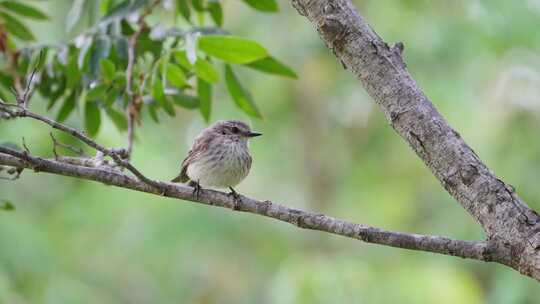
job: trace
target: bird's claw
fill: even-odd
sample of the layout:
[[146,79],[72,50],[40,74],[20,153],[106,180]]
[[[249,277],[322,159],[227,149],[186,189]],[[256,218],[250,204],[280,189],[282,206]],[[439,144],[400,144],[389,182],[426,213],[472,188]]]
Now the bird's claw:
[[190,181],[189,186],[190,186],[194,188],[192,194],[195,199],[198,199],[200,195],[202,188],[199,183],[194,181]]
[[235,211],[237,211],[241,209],[242,199],[241,200],[241,195],[236,192],[232,187],[229,187],[230,191],[232,191],[227,194],[233,198],[234,204],[232,209]]

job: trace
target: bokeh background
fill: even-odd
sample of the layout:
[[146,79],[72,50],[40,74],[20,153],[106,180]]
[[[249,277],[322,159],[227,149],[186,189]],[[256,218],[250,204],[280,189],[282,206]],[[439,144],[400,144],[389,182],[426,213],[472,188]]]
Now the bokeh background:
[[[539,303],[540,284],[503,266],[367,244],[323,233],[300,230],[292,226],[261,217],[138,193],[91,182],[27,171],[15,182],[0,181],[0,198],[12,200],[17,210],[0,213],[0,303],[441,303]],[[276,56],[293,67],[300,77],[296,80],[269,76],[250,71],[241,71],[241,80],[251,90],[265,120],[251,120],[235,107],[222,85],[215,91],[213,120],[237,118],[247,121],[264,136],[253,141],[251,146],[254,162],[250,176],[237,189],[244,194],[395,231],[442,235],[454,238],[476,240],[484,238],[481,229],[445,191],[406,144],[393,131],[355,78],[341,67],[308,22],[296,13],[288,1],[281,0],[279,14],[261,14],[234,0],[226,0],[225,29],[261,42]],[[425,0],[354,1],[374,29],[388,42],[404,41],[407,67],[436,106],[494,172],[513,186],[532,207],[540,210],[540,136],[540,34],[540,1],[474,0],[441,1]],[[158,125],[146,117],[138,134],[133,163],[150,177],[167,180],[174,176],[194,136],[205,125],[199,113],[181,109],[175,118],[166,118]],[[48,129],[32,121],[0,122],[0,140],[20,142],[23,134],[33,153],[48,156],[52,155]],[[40,41],[52,43],[73,39],[64,26],[71,0],[35,1],[49,14],[53,23],[30,23]],[[96,140],[110,146],[122,146],[125,137],[107,120]],[[35,111],[45,111],[37,96],[33,103]],[[74,115],[67,123],[79,127],[80,119]]]

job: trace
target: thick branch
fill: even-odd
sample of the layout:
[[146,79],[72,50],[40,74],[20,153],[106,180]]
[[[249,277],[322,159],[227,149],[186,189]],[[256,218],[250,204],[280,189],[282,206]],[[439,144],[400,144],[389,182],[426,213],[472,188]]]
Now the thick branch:
[[292,224],[301,228],[321,231],[356,239],[366,242],[401,248],[424,251],[484,261],[491,261],[490,246],[485,242],[461,241],[438,236],[430,236],[388,231],[364,225],[333,218],[325,215],[311,213],[268,201],[260,201],[243,196],[236,203],[234,198],[226,193],[212,190],[202,190],[197,198],[193,194],[193,188],[182,185],[165,182],[159,182],[162,190],[156,188],[122,173],[101,168],[93,168],[65,163],[54,160],[35,157],[0,146],[0,165],[32,169],[38,172],[44,172],[73,177],[100,182],[105,184],[168,197],[186,200],[207,205],[216,206],[261,215]]
[[372,29],[358,13],[353,6],[350,0],[291,0],[293,6],[313,24],[326,44],[334,53],[343,66],[354,74],[379,106],[396,132],[404,138],[429,168],[449,193],[481,224],[489,239],[498,243],[500,248],[509,248],[500,252],[509,255],[503,259],[510,261],[511,266],[524,274],[540,280],[540,217],[516,195],[513,188],[496,177],[440,114],[420,89],[407,70],[401,56],[403,44],[399,43],[393,46],[387,45]]

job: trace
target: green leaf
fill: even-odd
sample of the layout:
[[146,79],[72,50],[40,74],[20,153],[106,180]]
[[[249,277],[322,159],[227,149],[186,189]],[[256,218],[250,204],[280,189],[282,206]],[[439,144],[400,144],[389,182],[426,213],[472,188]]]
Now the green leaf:
[[105,58],[100,59],[100,67],[101,73],[106,81],[110,82],[114,79],[116,71],[116,69],[115,65],[112,61]]
[[81,47],[79,52],[77,61],[79,69],[81,69],[82,70],[85,66],[87,62],[89,57],[88,53],[91,48],[93,44],[93,39],[91,38],[87,38],[89,39],[86,39]]
[[152,96],[156,101],[158,105],[163,106],[165,102],[165,97],[163,84],[158,74],[156,73],[153,78],[152,87]]
[[137,45],[136,52],[137,56],[143,56],[146,52],[150,52],[156,58],[160,58],[163,47],[163,41],[158,40],[154,40],[150,38],[150,30],[148,29],[142,32],[139,37]]
[[257,10],[264,12],[277,12],[279,9],[278,3],[274,0],[242,0],[251,7]]
[[86,98],[91,101],[100,99],[104,98],[107,92],[108,88],[109,87],[105,84],[100,84],[98,85],[97,85],[88,91]]
[[194,66],[194,71],[196,75],[207,82],[212,83],[217,83],[219,80],[219,74],[218,72],[211,63],[201,58],[198,58]]
[[75,97],[75,93],[72,93],[69,97],[68,96],[64,102],[64,103],[60,109],[56,119],[60,123],[65,121],[69,116],[75,108],[76,102]]
[[216,25],[221,27],[223,24],[223,12],[222,7],[219,1],[213,1],[208,3],[207,11],[209,12],[212,19]]
[[174,95],[169,95],[168,98],[170,98],[174,104],[175,104],[181,107],[189,109],[194,109],[198,107],[199,107],[199,99],[196,97],[184,94],[178,94]]
[[110,9],[106,16],[111,18],[114,17],[125,17],[143,7],[149,5],[150,1],[151,0],[125,0]]
[[170,116],[172,117],[176,116],[176,113],[174,108],[171,102],[166,98],[165,97],[165,102],[163,104],[163,108],[166,113]]
[[74,0],[72,5],[68,13],[67,12],[66,25],[66,32],[70,32],[73,28],[81,19],[81,15],[85,2],[85,0]]
[[123,131],[127,130],[127,120],[124,114],[112,108],[107,108],[106,111],[107,116],[110,118],[115,125],[119,131]]
[[85,111],[84,115],[85,119],[84,123],[86,132],[92,137],[94,137],[97,133],[99,129],[101,122],[101,114],[96,102],[86,102],[85,105]]
[[9,75],[3,71],[0,71],[0,84],[1,84],[7,88],[9,89],[10,88],[13,86],[13,77],[10,75]]
[[177,8],[180,14],[183,16],[186,21],[190,21],[191,13],[188,2],[190,0],[177,0]]
[[182,51],[175,51],[173,54],[174,57],[176,62],[181,66],[187,69],[191,69],[192,65],[189,61],[187,57],[187,54],[185,50],[180,50]]
[[245,66],[265,73],[279,75],[297,79],[298,77],[297,75],[291,68],[280,62],[276,59],[270,56],[264,58],[245,65]]
[[13,204],[9,201],[4,199],[0,199],[0,210],[7,211],[13,211],[15,208]]
[[245,112],[249,115],[258,118],[262,118],[260,113],[253,101],[249,93],[245,91],[234,74],[232,68],[228,65],[226,65],[225,70],[225,80],[227,88],[231,96],[237,105],[239,107]]
[[159,123],[159,117],[156,108],[157,107],[153,104],[152,104],[147,107],[148,109],[148,111],[151,117],[154,122]]
[[127,62],[128,58],[128,53],[129,43],[127,38],[123,37],[117,37],[114,41],[114,45],[116,52],[117,57],[122,61]]
[[206,121],[209,121],[211,112],[212,87],[209,83],[200,78],[197,78],[197,92],[199,100],[199,105],[200,111],[203,117]]
[[[106,92],[105,96],[100,100],[104,102],[105,109],[110,107],[117,101],[119,94],[119,92],[112,87],[109,87]],[[124,90],[124,87],[122,87],[121,90]]]
[[31,18],[39,20],[47,20],[48,18],[45,14],[38,9],[34,7],[27,5],[17,1],[2,1],[4,2],[0,2],[0,7],[5,8],[5,9],[25,17]]
[[4,24],[8,32],[12,34],[18,38],[25,41],[35,40],[35,38],[31,31],[22,23],[17,19],[7,13],[0,11],[0,22]]
[[67,64],[65,68],[66,79],[67,83],[66,84],[67,88],[73,89],[75,87],[80,85],[81,73],[78,66],[78,53],[79,52],[75,51],[70,56]]
[[166,66],[166,77],[168,82],[172,85],[176,87],[181,88],[185,86],[186,84],[186,77],[182,69],[178,66],[174,64],[170,63],[169,62]]
[[104,35],[101,35],[95,39],[89,63],[89,67],[92,75],[97,76],[98,74],[101,59],[109,57],[111,46],[111,41],[109,37]]
[[243,64],[249,63],[263,58],[267,56],[267,52],[266,49],[256,42],[245,38],[232,36],[210,35],[199,37],[198,44],[198,49],[209,55],[220,59],[230,63]]
[[175,112],[174,108],[170,102],[167,99],[164,92],[164,87],[162,82],[157,72],[154,76],[152,88],[152,96],[156,101],[159,106],[165,110],[165,112],[171,116],[175,116]]
[[195,10],[200,12],[204,11],[205,7],[204,6],[204,0],[191,0],[191,3],[193,7]]

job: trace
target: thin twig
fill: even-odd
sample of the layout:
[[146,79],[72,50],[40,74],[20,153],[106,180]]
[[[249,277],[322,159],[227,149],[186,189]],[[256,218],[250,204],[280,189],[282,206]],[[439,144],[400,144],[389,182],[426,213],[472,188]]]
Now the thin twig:
[[[41,172],[45,172],[95,181],[124,188],[185,200],[212,206],[216,206],[263,216],[289,223],[300,228],[321,231],[356,239],[365,242],[407,249],[431,252],[483,261],[490,261],[498,256],[485,254],[490,247],[488,242],[455,240],[444,237],[394,232],[368,226],[288,207],[284,205],[268,201],[260,201],[244,196],[237,200],[226,193],[212,190],[202,190],[198,196],[193,196],[193,188],[183,185],[163,182],[159,182],[164,192],[159,190],[120,172],[107,171],[101,168],[93,168],[73,165],[57,161],[35,157],[29,157],[29,164],[21,159],[23,153],[0,146],[0,164],[21,167],[33,166]],[[496,261],[505,264],[506,261]]]
[[128,97],[128,104],[126,112],[128,123],[128,136],[127,149],[128,160],[131,156],[134,142],[135,132],[135,121],[139,114],[139,102],[140,97],[139,94],[135,94],[133,88],[134,77],[133,73],[136,56],[136,47],[140,36],[147,27],[144,21],[147,16],[150,15],[153,10],[160,2],[160,0],[155,0],[139,17],[137,22],[139,26],[138,30],[133,33],[128,42],[128,61],[126,69],[126,93]]
[[52,132],[50,132],[50,136],[53,142],[53,152],[55,156],[58,156],[57,152],[56,147],[61,147],[70,151],[74,153],[79,156],[88,157],[82,148],[80,148],[65,144],[57,140],[54,136]]
[[24,108],[28,108],[31,92],[31,86],[35,75],[42,61],[44,53],[42,49],[39,54],[39,56],[38,60],[35,64],[29,77],[27,81],[27,85],[22,97],[22,105]]
[[25,137],[22,137],[22,142],[23,148],[24,148],[26,153],[30,154],[31,153],[30,150],[27,145],[25,139]]
[[[154,181],[146,177],[126,160],[126,151],[123,149],[110,149],[100,145],[86,135],[82,132],[78,130],[65,125],[46,117],[32,112],[20,106],[14,106],[18,111],[11,111],[14,117],[28,117],[42,122],[54,128],[67,133],[80,140],[91,147],[107,156],[110,156],[118,165],[127,169],[142,181],[150,185],[159,189],[160,185]],[[9,108],[8,104],[0,101],[0,110],[4,111]]]

